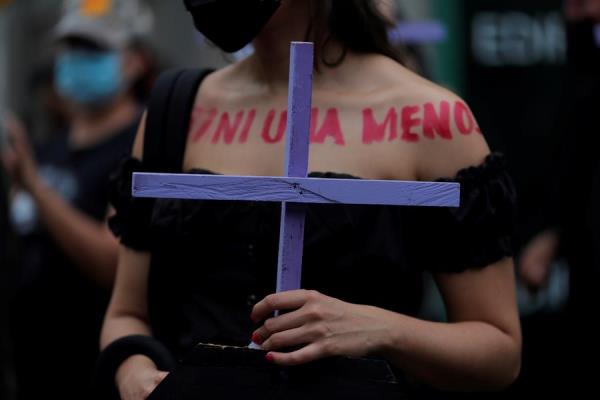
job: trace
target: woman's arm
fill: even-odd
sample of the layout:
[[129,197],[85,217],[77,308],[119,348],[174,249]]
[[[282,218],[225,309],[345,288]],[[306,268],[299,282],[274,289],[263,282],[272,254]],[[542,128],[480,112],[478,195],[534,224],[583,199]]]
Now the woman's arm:
[[[151,257],[151,253],[135,251],[124,246],[120,246],[117,274],[112,296],[105,318],[101,334],[100,345],[103,350],[118,339],[128,336],[135,335],[151,336],[151,328],[148,320],[147,289]],[[156,364],[148,357],[141,355],[134,355],[125,360],[118,369],[115,378],[115,382],[119,390],[120,396],[123,400],[145,400],[161,381],[166,377],[167,373],[158,370]],[[144,114],[134,145],[133,156],[140,159],[143,152],[143,140],[146,116]]]
[[509,258],[481,270],[474,270],[454,275],[440,274],[435,277],[444,299],[450,323],[432,323],[394,314],[390,338],[382,347],[382,353],[393,363],[411,375],[440,389],[464,391],[501,389],[512,383],[519,374],[521,354],[521,335],[516,303],[513,262]]
[[122,337],[130,335],[151,335],[147,314],[147,283],[150,260],[150,254],[138,252],[121,246],[119,252],[119,259],[117,275],[111,300],[106,314],[101,336],[101,349],[106,348],[109,344]]
[[[520,370],[521,348],[521,332],[516,297],[514,263],[512,259],[505,259],[479,270],[469,270],[459,274],[436,274],[435,280],[443,296],[449,318],[449,324],[436,324],[414,320],[410,323],[418,333],[404,338],[400,331],[391,347],[395,349],[393,359],[397,361],[417,356],[422,362],[413,359],[400,364],[440,388],[460,390],[501,388],[514,381]],[[478,132],[463,136],[456,128],[457,121],[452,118],[453,141],[431,141],[418,148],[420,162],[417,168],[419,179],[431,181],[443,177],[452,177],[463,168],[479,165],[490,152],[484,136]],[[463,101],[450,94],[450,101]],[[404,352],[407,347],[411,348],[412,357]],[[475,118],[471,113],[470,118],[477,124]]]
[[[139,334],[150,335],[150,329],[147,319],[147,284],[151,255],[148,253],[135,251],[120,245],[119,252],[117,274],[111,300],[108,308],[101,335],[101,349],[105,348],[114,341],[124,336]],[[145,129],[146,114],[143,115],[133,147],[133,157],[141,159],[143,152],[143,141]]]
[[[383,348],[392,361],[408,372],[439,388],[451,390],[482,390],[503,388],[515,380],[520,370],[521,348],[521,333],[516,298],[514,263],[512,259],[505,259],[479,270],[471,270],[458,274],[436,274],[435,280],[443,296],[449,318],[449,323],[441,324],[422,321],[401,316],[395,318],[397,326],[391,339]],[[457,121],[452,119],[452,140],[426,142],[417,149],[419,162],[417,168],[419,179],[430,181],[443,177],[453,177],[463,168],[479,165],[491,153],[484,137],[481,133],[461,134],[456,127]],[[447,100],[462,102],[462,100],[451,95]]]
[[[119,256],[119,263],[116,282],[110,304],[105,319],[101,335],[101,348],[104,349],[118,339],[132,335],[140,335],[151,336],[151,330],[148,320],[147,303],[147,283],[150,261],[150,254],[137,252],[121,246]],[[133,355],[123,362],[116,372],[115,383],[123,400],[142,400],[148,397],[163,379],[167,376],[167,372],[159,371],[155,363],[148,357],[141,355]]]

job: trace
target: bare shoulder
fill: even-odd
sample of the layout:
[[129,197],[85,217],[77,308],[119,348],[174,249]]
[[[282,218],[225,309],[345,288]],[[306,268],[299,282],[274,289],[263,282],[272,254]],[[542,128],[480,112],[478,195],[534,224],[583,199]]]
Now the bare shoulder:
[[398,106],[402,141],[414,145],[415,167],[419,180],[432,180],[444,177],[454,177],[458,171],[464,168],[481,164],[490,152],[484,136],[475,117],[466,102],[453,92],[421,77],[398,64],[386,68],[395,76],[388,78],[393,82],[390,86],[392,101]]

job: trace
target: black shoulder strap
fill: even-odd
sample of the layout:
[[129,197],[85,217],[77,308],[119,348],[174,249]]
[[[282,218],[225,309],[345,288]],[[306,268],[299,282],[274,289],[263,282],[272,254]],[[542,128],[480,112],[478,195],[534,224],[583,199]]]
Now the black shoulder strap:
[[148,107],[145,131],[143,162],[150,170],[158,172],[181,172],[190,120],[198,89],[204,78],[212,71],[208,70],[171,70],[161,75],[155,84]]

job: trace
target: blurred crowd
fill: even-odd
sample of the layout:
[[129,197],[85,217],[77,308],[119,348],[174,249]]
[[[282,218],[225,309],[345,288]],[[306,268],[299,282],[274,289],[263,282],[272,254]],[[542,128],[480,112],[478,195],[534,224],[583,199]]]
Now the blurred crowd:
[[[0,188],[0,399],[38,399],[46,397],[47,389],[68,381],[70,389],[65,391],[63,399],[79,398],[88,389],[98,351],[98,336],[116,268],[117,242],[106,225],[112,210],[108,202],[109,179],[132,146],[138,124],[155,79],[164,66],[148,38],[154,28],[152,9],[142,1],[72,1],[66,1],[61,19],[48,35],[52,37],[53,55],[51,62],[40,60],[31,77],[27,97],[40,106],[24,120],[18,110],[3,110],[1,135],[2,163]],[[546,113],[544,124],[553,126],[546,143],[514,151],[526,155],[514,165],[536,164],[539,157],[552,160],[546,171],[548,178],[538,194],[544,201],[523,208],[520,219],[537,218],[522,233],[516,274],[519,278],[519,295],[525,339],[523,373],[510,394],[552,394],[559,390],[571,391],[594,377],[580,365],[597,341],[593,319],[600,262],[600,173],[597,113],[600,96],[600,0],[566,0],[563,8],[567,37],[567,57],[560,71],[561,87],[553,93],[558,112]],[[425,76],[431,70],[417,44],[400,44],[406,65]],[[402,19],[394,1],[380,3],[392,26]],[[512,170],[519,182],[520,169]],[[41,125],[42,132],[31,133]],[[511,157],[511,148],[503,149]]]

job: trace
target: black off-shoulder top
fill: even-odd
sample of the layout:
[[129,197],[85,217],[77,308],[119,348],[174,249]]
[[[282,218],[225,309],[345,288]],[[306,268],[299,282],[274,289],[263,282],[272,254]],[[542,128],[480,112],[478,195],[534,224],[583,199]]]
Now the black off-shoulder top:
[[[109,221],[113,231],[128,248],[152,253],[148,291],[150,321],[154,335],[178,356],[182,356],[198,342],[246,346],[255,327],[250,319],[251,308],[258,301],[275,290],[279,230],[280,204],[268,203],[135,199],[131,197],[131,177],[133,172],[145,171],[144,164],[130,158],[124,163],[113,184],[112,202],[118,214]],[[513,254],[513,232],[516,200],[514,188],[502,155],[492,153],[482,165],[461,170],[455,178],[439,180],[461,183],[461,207],[456,209],[378,206],[314,205],[308,206],[303,265],[303,286],[349,302],[367,304],[414,316],[418,311],[422,295],[422,275],[425,270],[434,273],[458,273],[471,269],[483,268]],[[348,175],[328,173],[312,173],[310,177],[359,179]],[[207,174],[211,171],[192,171]]]

